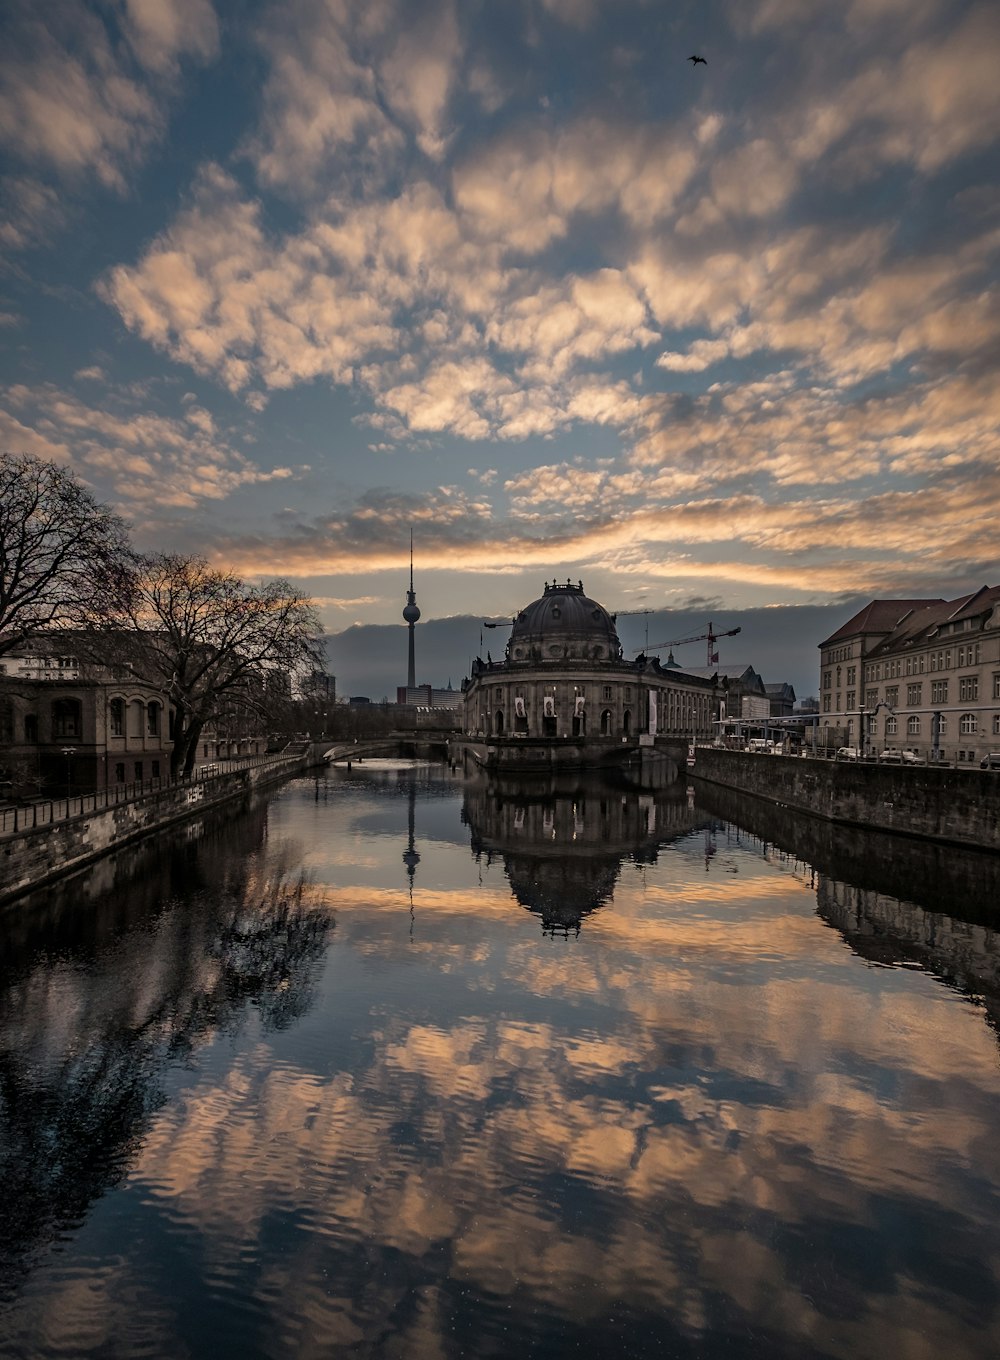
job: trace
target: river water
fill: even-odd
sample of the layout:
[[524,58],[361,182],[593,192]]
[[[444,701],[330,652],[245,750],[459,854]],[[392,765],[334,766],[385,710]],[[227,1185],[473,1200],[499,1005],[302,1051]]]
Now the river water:
[[998,860],[846,832],[727,796],[676,788],[650,796],[604,786],[492,787],[440,766],[373,763],[292,781],[268,796],[128,852],[0,916],[0,1355],[15,1357],[627,1357],[959,1360],[1000,1354],[1000,961]]

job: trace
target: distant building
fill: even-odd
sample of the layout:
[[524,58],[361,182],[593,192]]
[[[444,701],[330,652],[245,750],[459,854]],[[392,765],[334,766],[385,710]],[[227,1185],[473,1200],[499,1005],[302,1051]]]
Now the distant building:
[[791,717],[795,709],[796,696],[793,686],[787,682],[765,684],[765,690],[769,701],[771,717]]
[[684,673],[709,680],[714,679],[724,692],[721,717],[749,721],[762,721],[771,715],[770,701],[764,681],[753,666],[741,663],[734,663],[721,667],[716,665],[690,668]]
[[971,764],[990,752],[1000,751],[1000,585],[954,599],[873,600],[820,645],[820,723],[841,729],[849,743],[880,749],[886,746],[910,747],[931,759]]
[[405,705],[458,710],[462,703],[461,691],[454,691],[450,683],[443,689],[425,685],[398,688],[396,701],[398,705]]

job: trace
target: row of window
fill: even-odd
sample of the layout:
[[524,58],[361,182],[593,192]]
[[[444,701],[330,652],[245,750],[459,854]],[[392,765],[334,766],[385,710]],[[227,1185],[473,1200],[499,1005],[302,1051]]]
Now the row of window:
[[[128,707],[133,716],[130,735],[141,736],[144,731],[146,736],[158,736],[160,732],[161,713],[162,705],[155,701],[144,702],[140,699],[134,699]],[[120,698],[114,698],[109,703],[109,728],[111,736],[125,736],[126,707],[125,701]]]
[[[614,690],[612,686],[607,685],[603,687],[603,701],[611,701],[614,697]],[[494,698],[498,702],[503,701],[504,691],[502,686],[495,686]],[[514,692],[515,699],[525,699],[526,696],[523,687],[515,687]],[[631,701],[631,687],[627,686],[622,691],[622,696],[625,702]],[[578,697],[585,698],[585,691],[578,691]]]
[[870,682],[896,678],[904,674],[908,676],[943,670],[951,670],[953,654],[956,658],[956,668],[981,664],[981,644],[977,642],[961,646],[954,652],[949,648],[903,658],[894,658],[881,662],[868,663],[865,667],[865,681]]
[[[959,732],[963,735],[977,735],[979,731],[979,719],[977,713],[965,713],[959,717]],[[919,737],[922,733],[922,715],[913,714],[906,718],[906,735]],[[899,719],[890,715],[885,721],[885,737],[897,736],[899,732]],[[949,715],[939,714],[936,719],[938,726],[938,736],[942,738],[947,735],[949,724]],[[992,730],[994,735],[1000,735],[1000,714],[993,715]],[[929,719],[929,733],[933,736],[935,717]],[[872,734],[876,735],[876,729],[872,727]]]
[[[959,729],[964,736],[979,733],[979,713],[970,712],[961,715],[959,719]],[[857,711],[852,702],[853,696],[849,694],[846,710],[833,710],[830,695],[823,696],[822,711],[828,713],[843,711],[850,724],[854,722],[853,714]],[[907,735],[917,736],[921,734],[922,714],[904,715]],[[890,715],[885,718],[885,736],[898,735],[900,720],[896,716]],[[931,726],[936,718],[939,723],[939,735],[944,736],[948,727],[949,715],[943,713],[929,716]],[[1000,736],[1000,713],[993,713],[991,721],[991,728],[993,736]],[[875,713],[877,700],[869,695],[865,711],[870,714]],[[874,733],[876,729],[873,718],[868,720],[873,724],[870,730]],[[910,704],[919,704],[920,699],[909,699]],[[975,698],[975,694],[961,698]]]
[[[82,701],[67,697],[54,700],[51,705],[51,735],[54,740],[81,739],[83,734]],[[131,715],[130,736],[160,736],[162,705],[156,701],[146,702],[135,698],[127,708]],[[112,736],[125,736],[127,712],[125,701],[119,697],[109,702],[109,729]],[[12,706],[7,701],[0,716],[0,738],[9,742],[14,742]],[[38,714],[28,713],[23,717],[23,738],[26,743],[38,742]]]
[[[115,766],[115,783],[122,784],[126,783],[126,762],[117,762]],[[132,777],[135,782],[142,782],[145,778],[143,761],[135,761],[133,765],[133,773]],[[150,763],[150,778],[155,780],[161,778],[160,762],[155,760]]]

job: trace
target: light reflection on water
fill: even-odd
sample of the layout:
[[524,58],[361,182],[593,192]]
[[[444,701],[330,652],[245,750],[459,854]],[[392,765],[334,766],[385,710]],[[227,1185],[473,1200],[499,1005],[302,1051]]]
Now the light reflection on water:
[[2,917],[0,1011],[0,1349],[4,1355],[476,1356],[987,1357],[999,1351],[998,1117],[996,860],[951,856],[790,821],[786,814],[677,789],[648,796],[597,785],[496,789],[439,768],[366,767],[292,782],[266,802],[120,858]]

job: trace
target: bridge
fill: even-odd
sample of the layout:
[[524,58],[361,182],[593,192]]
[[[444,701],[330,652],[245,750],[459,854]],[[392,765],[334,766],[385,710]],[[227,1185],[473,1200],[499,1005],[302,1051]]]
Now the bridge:
[[419,734],[412,732],[398,732],[375,737],[359,737],[335,742],[324,752],[323,759],[329,764],[345,764],[349,766],[354,762],[377,757],[441,760],[446,762],[449,758],[449,735]]

